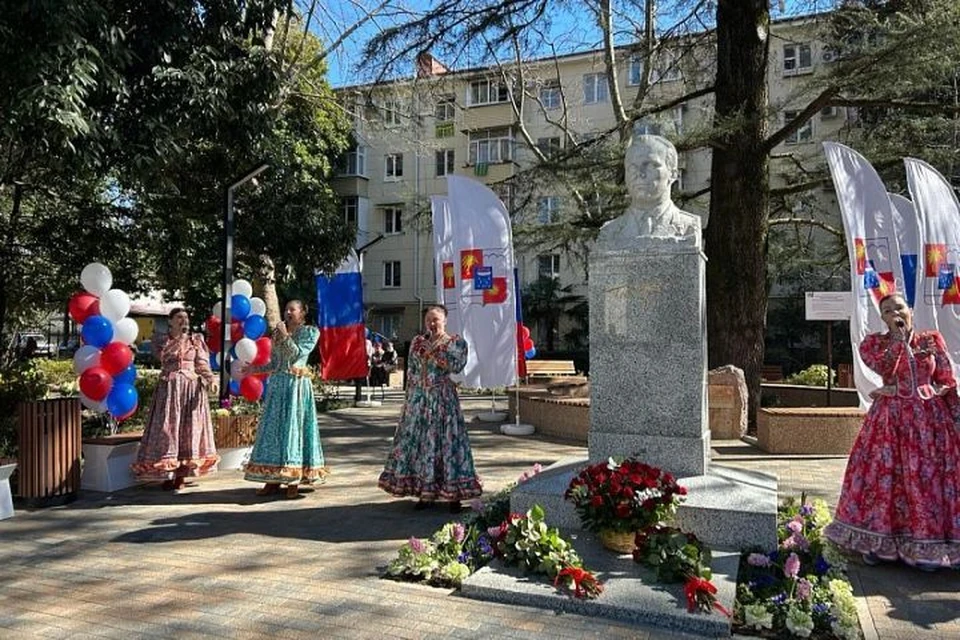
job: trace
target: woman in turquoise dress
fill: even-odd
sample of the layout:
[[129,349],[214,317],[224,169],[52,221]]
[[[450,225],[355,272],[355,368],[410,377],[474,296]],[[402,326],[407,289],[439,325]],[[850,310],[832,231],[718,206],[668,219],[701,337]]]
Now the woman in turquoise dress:
[[475,498],[483,492],[475,469],[471,449],[456,387],[450,376],[463,370],[467,360],[468,346],[461,336],[450,336],[445,330],[447,310],[441,305],[427,306],[424,321],[429,335],[418,335],[410,346],[406,400],[385,467],[379,478],[378,487],[395,496],[418,496],[419,500],[415,508],[422,509],[437,500],[450,502],[450,511],[457,514],[461,508],[461,500]]
[[317,424],[316,407],[307,360],[319,340],[319,329],[304,324],[308,309],[302,301],[291,300],[285,307],[285,323],[278,324],[273,334],[274,344],[270,363],[264,367],[252,368],[253,372],[269,372],[270,376],[254,446],[249,461],[245,467],[245,480],[264,482],[265,486],[257,491],[258,495],[269,495],[279,493],[281,485],[286,485],[286,498],[297,498],[299,485],[312,483],[324,477],[328,472],[325,466]]

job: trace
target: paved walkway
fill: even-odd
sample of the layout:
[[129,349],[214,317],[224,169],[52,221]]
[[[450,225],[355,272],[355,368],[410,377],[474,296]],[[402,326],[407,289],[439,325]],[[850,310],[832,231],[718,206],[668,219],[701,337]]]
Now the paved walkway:
[[[449,517],[442,509],[414,512],[410,500],[393,500],[374,487],[400,410],[395,393],[381,409],[348,409],[326,415],[321,428],[327,458],[334,472],[325,485],[295,501],[257,497],[237,472],[223,472],[176,497],[152,485],[112,494],[87,493],[67,507],[18,512],[14,518],[0,522],[0,638],[192,638],[428,638],[677,638],[674,634],[570,614],[468,600],[451,591],[379,579],[382,569],[409,536],[427,536]],[[868,638],[923,640],[960,637],[960,572],[923,573],[898,566],[854,567],[852,576],[863,606],[862,621]],[[584,448],[536,439],[499,436],[492,424],[469,423],[476,461],[489,491],[503,487],[531,465],[583,454]],[[783,495],[804,491],[834,501],[845,461],[841,458],[769,457],[740,442],[718,443],[715,457],[723,463],[780,474]],[[467,399],[468,419],[489,407],[489,400]]]

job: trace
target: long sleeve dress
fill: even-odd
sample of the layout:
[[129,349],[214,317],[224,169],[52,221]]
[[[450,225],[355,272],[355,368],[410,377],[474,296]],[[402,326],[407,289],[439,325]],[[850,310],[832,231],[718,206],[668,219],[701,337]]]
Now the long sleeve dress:
[[245,467],[245,480],[257,482],[284,484],[310,484],[329,473],[325,466],[317,423],[316,405],[307,360],[319,340],[319,329],[304,325],[275,344],[270,363],[263,370],[270,372],[270,376],[254,446],[248,463]]
[[[881,395],[874,400],[851,452],[834,521],[825,529],[825,535],[846,550],[925,567],[959,567],[960,560],[960,432],[952,416],[949,401],[955,399],[957,383],[942,336],[933,330],[913,335],[908,345],[885,334],[871,334],[861,343],[860,352],[865,364],[882,376],[885,385],[896,389],[895,395]],[[946,396],[935,395],[932,384],[949,388]]]
[[135,463],[131,467],[135,475],[143,479],[172,479],[176,476],[202,476],[215,471],[218,461],[209,409],[207,389],[215,380],[209,361],[209,353],[201,336],[195,334],[174,339],[168,336],[154,341],[153,348],[161,363],[160,379],[152,399],[145,429]]
[[467,344],[460,336],[446,337],[434,343],[419,335],[411,344],[406,400],[385,467],[379,478],[378,487],[395,496],[418,496],[422,499],[453,501],[474,498],[482,493],[481,483],[476,473],[468,436],[455,384],[449,375],[462,371],[467,362]]

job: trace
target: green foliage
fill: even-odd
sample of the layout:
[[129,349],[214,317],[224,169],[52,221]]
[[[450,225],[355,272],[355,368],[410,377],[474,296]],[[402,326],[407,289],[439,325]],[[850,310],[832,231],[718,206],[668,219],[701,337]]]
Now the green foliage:
[[550,578],[555,578],[564,566],[582,567],[582,561],[570,542],[563,537],[557,528],[548,526],[545,521],[545,512],[539,505],[535,505],[524,515],[512,514],[505,522],[506,528],[496,547],[507,565],[520,566],[525,572],[546,574]]
[[681,531],[679,528],[656,525],[638,533],[636,537],[636,548],[634,552],[634,560],[656,570],[657,580],[664,582],[681,582],[692,576],[698,576],[710,580],[711,551],[694,534]]
[[[541,322],[546,335],[537,335],[537,349],[552,352],[558,346],[557,342],[560,319],[566,315],[577,321],[584,321],[586,304],[582,296],[572,293],[572,285],[563,286],[557,278],[542,277],[524,288],[521,298],[525,323],[532,327]],[[582,336],[575,330],[572,336],[574,343],[582,342]]]
[[[809,386],[826,387],[827,383],[828,369],[826,365],[816,364],[788,377],[785,381],[786,384],[791,384]],[[829,370],[829,376],[831,385],[835,385],[836,381],[836,372],[833,370]]]
[[43,378],[49,393],[65,396],[75,396],[79,394],[78,377],[74,369],[72,360],[68,359],[61,360],[53,359],[36,359],[36,366]]
[[46,395],[47,387],[44,375],[37,365],[37,359],[16,361],[0,370],[0,457],[16,457],[17,451],[16,440],[17,418],[17,405],[21,402],[40,400]]

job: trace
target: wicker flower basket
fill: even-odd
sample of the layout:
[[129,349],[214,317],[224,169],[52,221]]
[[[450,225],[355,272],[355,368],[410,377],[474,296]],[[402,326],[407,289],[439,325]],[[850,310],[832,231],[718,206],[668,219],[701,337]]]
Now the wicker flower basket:
[[236,416],[228,415],[226,416],[214,416],[214,438],[217,449],[248,447],[254,444],[256,436],[258,415],[242,415]]
[[602,530],[598,533],[598,537],[602,545],[607,549],[622,554],[627,554],[632,553],[635,547],[635,532],[622,532],[610,530]]

